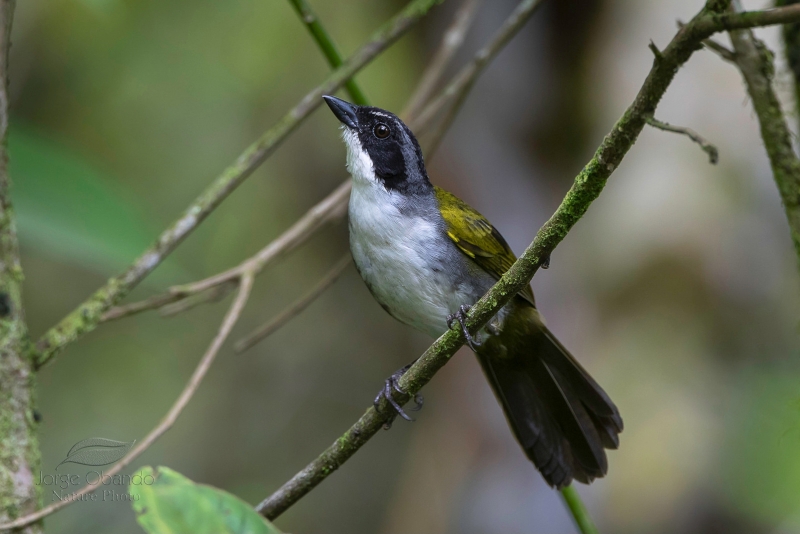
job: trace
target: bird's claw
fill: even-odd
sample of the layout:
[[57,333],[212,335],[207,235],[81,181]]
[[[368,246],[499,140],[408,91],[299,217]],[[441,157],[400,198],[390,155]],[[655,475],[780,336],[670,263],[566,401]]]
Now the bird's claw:
[[481,344],[477,337],[471,335],[466,327],[466,317],[471,307],[467,305],[461,305],[458,311],[447,316],[447,324],[449,329],[452,329],[454,322],[458,321],[461,332],[465,339],[468,346],[475,352],[477,352],[477,348],[481,346]]
[[[399,386],[399,378],[411,367],[411,363],[392,374],[385,382],[384,387],[380,390],[373,403],[376,410],[380,413],[380,402],[382,397],[386,399],[395,412],[391,417],[384,425],[384,429],[389,430],[396,415],[399,415],[407,421],[413,422],[414,421],[393,398],[393,390],[402,395],[409,394]],[[417,393],[413,397],[415,406],[409,409],[412,411],[418,411],[423,407],[424,399],[421,394]]]

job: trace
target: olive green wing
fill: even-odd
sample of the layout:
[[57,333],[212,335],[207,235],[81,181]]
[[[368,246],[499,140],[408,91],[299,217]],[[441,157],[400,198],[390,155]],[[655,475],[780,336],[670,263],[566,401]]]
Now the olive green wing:
[[[441,213],[447,225],[447,235],[463,253],[470,257],[481,267],[498,280],[510,267],[516,261],[516,257],[501,234],[481,214],[454,195],[436,186],[435,191]],[[535,305],[533,293],[529,285],[519,293],[524,298]]]

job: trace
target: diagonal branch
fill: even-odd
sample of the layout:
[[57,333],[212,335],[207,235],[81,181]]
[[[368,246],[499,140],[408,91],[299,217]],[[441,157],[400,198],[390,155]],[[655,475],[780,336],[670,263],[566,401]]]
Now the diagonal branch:
[[255,345],[278,330],[303,311],[333,284],[351,263],[352,259],[348,251],[309,292],[283,311],[276,317],[235,343],[235,351],[239,353],[243,352]]
[[238,186],[252,173],[305,118],[321,104],[321,95],[334,91],[419,21],[438,0],[412,0],[405,8],[377,31],[368,42],[352,55],[341,67],[337,69],[321,84],[309,93],[273,127],[252,145],[197,198],[177,221],[164,231],[154,245],[148,249],[123,273],[111,279],[58,324],[49,330],[36,344],[36,367],[40,367],[49,361],[64,347],[96,327],[104,313],[128,293],[145,277]]
[[[340,67],[343,63],[341,56],[335,44],[306,0],[289,0],[310,33],[327,59],[329,64],[334,68]],[[368,100],[364,93],[352,77],[344,85],[350,95],[355,103],[363,106],[368,105]]]
[[[800,160],[793,149],[791,134],[779,101],[772,85],[774,70],[773,55],[760,40],[756,39],[751,30],[731,31],[730,35],[736,55],[736,62],[743,76],[759,122],[761,135],[769,158],[774,178],[782,200],[796,254],[800,261]],[[791,8],[800,8],[800,4],[794,4]]]
[[[246,272],[241,278],[237,295],[222,322],[218,332],[207,349],[180,395],[167,413],[155,428],[124,457],[111,468],[104,471],[104,475],[113,476],[120,472],[145,451],[159,438],[171,428],[193,396],[240,316],[251,292],[254,275]],[[84,486],[81,490],[70,494],[70,498],[57,501],[52,504],[33,513],[6,524],[0,524],[0,531],[20,528],[37,521],[75,502],[79,502],[81,496],[92,493],[102,486],[98,484]]]
[[[344,217],[351,184],[348,178],[338,188],[317,204],[287,230],[252,257],[232,268],[197,282],[171,287],[167,293],[154,296],[142,301],[111,309],[100,319],[104,321],[111,320],[167,305],[209,290],[236,278],[249,263],[258,261],[257,273],[277,258],[299,246],[327,224],[331,224]],[[477,62],[484,66],[487,61],[491,61],[510,39],[509,31],[501,31],[476,53],[472,61],[460,70],[453,79],[425,109],[419,117],[410,116],[406,110],[401,115],[412,130],[419,133],[426,131],[439,112],[455,98],[463,100],[463,95],[468,94],[478,76],[483,72],[483,68],[475,68]],[[516,16],[515,23],[509,30],[516,34],[527,19]],[[435,147],[427,152],[429,158],[435,151]],[[447,41],[443,41],[439,48],[448,46]],[[444,68],[443,63],[439,68]],[[411,101],[416,99],[412,96]]]
[[470,63],[465,66],[454,78],[442,92],[421,111],[419,120],[430,124],[441,109],[447,109],[445,116],[441,121],[426,143],[427,152],[431,153],[436,151],[444,135],[451,125],[461,107],[474,84],[487,66],[518,32],[535,12],[544,0],[524,0],[519,4],[486,46],[477,52]]
[[407,118],[412,119],[418,116],[433,95],[445,69],[454,55],[464,43],[466,35],[474,19],[482,0],[464,0],[456,13],[450,26],[444,33],[440,44],[422,75],[418,86],[409,102],[407,103],[405,113]]
[[716,54],[723,59],[729,62],[736,63],[736,56],[734,52],[722,44],[715,41],[711,39],[707,39],[703,41],[703,45],[709,50]]
[[[702,41],[718,31],[800,20],[800,5],[771,10],[721,15],[705,8],[679,31],[665,49],[659,54],[635,99],[605,138],[592,159],[579,174],[557,210],[537,233],[533,241],[509,270],[469,311],[467,323],[470,332],[474,333],[485,325],[508,301],[528,284],[539,267],[583,215],[605,186],[607,180],[636,140],[679,69],[701,45]],[[319,456],[255,508],[271,520],[280,515],[340,467],[380,430],[390,413],[386,400],[379,406],[382,416],[373,406],[346,432]],[[397,395],[395,399],[402,404],[421,389],[464,343],[462,333],[451,329],[436,340],[399,381],[399,385],[408,395]]]

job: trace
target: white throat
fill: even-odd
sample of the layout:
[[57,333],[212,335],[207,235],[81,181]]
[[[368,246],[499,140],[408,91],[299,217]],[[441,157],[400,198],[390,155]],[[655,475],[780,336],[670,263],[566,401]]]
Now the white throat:
[[346,166],[354,181],[354,188],[359,185],[379,186],[381,185],[376,177],[372,160],[368,153],[362,146],[357,134],[344,125],[342,136],[347,148]]
[[347,167],[353,178],[353,186],[349,203],[350,246],[355,263],[362,277],[378,302],[397,319],[436,338],[447,329],[446,317],[461,304],[474,301],[474,297],[461,294],[447,274],[441,256],[444,238],[436,222],[403,209],[408,200],[399,192],[387,189],[375,174],[372,160],[363,148],[356,134],[345,128],[343,137],[347,146]]

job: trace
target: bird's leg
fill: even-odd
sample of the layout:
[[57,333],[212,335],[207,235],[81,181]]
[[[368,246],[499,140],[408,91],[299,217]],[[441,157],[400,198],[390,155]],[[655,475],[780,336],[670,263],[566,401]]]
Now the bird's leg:
[[[399,369],[386,379],[384,386],[379,392],[374,401],[374,407],[380,413],[379,407],[381,398],[385,397],[396,413],[404,419],[408,421],[414,421],[414,419],[407,415],[400,405],[393,399],[393,390],[403,395],[408,394],[399,385],[399,380],[417,360]],[[421,394],[417,393],[412,397],[416,405],[410,411],[418,411],[423,407],[424,399]],[[394,419],[394,414],[383,427],[389,429]]]
[[466,328],[466,317],[471,307],[467,305],[461,305],[458,311],[447,316],[447,326],[451,330],[455,321],[459,322],[461,332],[465,339],[468,346],[476,353],[477,349],[481,344],[477,338],[477,334],[474,338]]

